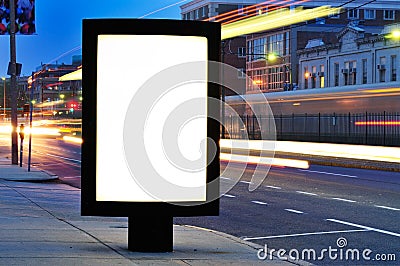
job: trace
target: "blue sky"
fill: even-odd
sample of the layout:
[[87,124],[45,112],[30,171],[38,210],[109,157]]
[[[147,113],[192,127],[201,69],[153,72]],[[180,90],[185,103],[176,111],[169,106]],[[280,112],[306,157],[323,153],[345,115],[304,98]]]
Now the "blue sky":
[[[180,19],[180,10],[179,6],[190,1],[172,0],[152,0],[148,1],[140,0],[60,0],[36,0],[36,35],[30,36],[24,36],[18,35],[16,39],[17,47],[17,62],[22,64],[22,74],[30,75],[40,63],[55,63],[54,59],[59,58],[57,63],[63,63],[70,64],[72,55],[81,54],[80,50],[73,52],[67,52],[77,47],[81,47],[82,23],[82,19],[87,18],[138,18],[157,10],[178,3],[178,4],[146,17],[147,18],[157,18]],[[6,76],[9,59],[9,36],[0,36],[0,77]]]

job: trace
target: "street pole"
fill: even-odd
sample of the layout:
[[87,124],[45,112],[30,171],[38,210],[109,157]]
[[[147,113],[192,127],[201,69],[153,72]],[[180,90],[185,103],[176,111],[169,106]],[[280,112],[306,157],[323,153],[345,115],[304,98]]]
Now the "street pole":
[[6,79],[7,78],[3,77],[2,78],[4,84],[3,85],[3,101],[4,99],[3,106],[3,119],[5,122],[6,118]]
[[[221,102],[222,100],[221,107],[221,121],[222,125],[221,132],[221,138],[225,139],[225,101],[226,95],[225,86],[223,85],[221,85]],[[225,41],[222,41],[222,51],[221,60],[224,65],[225,55]],[[224,80],[224,69],[222,66],[221,73],[221,84],[223,84]]]
[[15,24],[16,20],[15,15],[15,1],[11,0],[9,1],[10,13],[10,64],[11,70],[10,68],[11,76],[10,82],[11,114],[11,123],[12,127],[11,140],[11,144],[12,164],[18,165],[18,138],[17,129],[18,125],[17,112],[17,95],[16,72],[16,39],[15,35],[16,31]]

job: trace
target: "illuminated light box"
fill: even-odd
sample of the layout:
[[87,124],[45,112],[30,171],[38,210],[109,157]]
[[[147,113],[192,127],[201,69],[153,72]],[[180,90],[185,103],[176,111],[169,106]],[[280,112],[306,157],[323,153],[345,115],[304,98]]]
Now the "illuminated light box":
[[219,118],[219,85],[208,82],[209,75],[219,75],[211,72],[207,62],[219,60],[221,26],[216,23],[193,21],[129,19],[91,19],[83,21],[83,79],[82,160],[82,215],[127,216],[182,216],[217,215],[219,207],[219,186],[217,181],[219,174]]

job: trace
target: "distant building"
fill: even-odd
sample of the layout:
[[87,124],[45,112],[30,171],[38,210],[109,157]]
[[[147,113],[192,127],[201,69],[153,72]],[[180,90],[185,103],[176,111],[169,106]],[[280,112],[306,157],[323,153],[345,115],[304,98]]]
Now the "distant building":
[[[252,6],[258,2],[255,0],[195,0],[181,6],[181,15],[183,20],[197,20],[227,22],[233,17],[235,18],[238,16],[244,16],[246,7]],[[238,69],[238,78],[245,78],[246,68],[246,38],[244,35],[221,42],[221,52],[222,56],[221,61]],[[227,88],[226,95],[230,95],[235,94]],[[238,94],[245,94],[245,89],[244,87]]]
[[400,36],[397,38],[390,35],[397,30],[400,33],[400,24],[393,24],[378,28],[373,26],[373,28],[350,23],[337,34],[337,42],[326,45],[325,44],[312,46],[306,48],[298,51],[299,60],[300,80],[299,89],[306,89],[343,86],[398,81],[400,80]]
[[[325,5],[329,5],[333,7],[342,7],[341,11],[328,17],[313,20],[269,31],[247,35],[247,62],[246,67],[247,75],[253,79],[253,83],[247,84],[246,93],[252,93],[256,85],[264,92],[270,92],[296,89],[300,87],[304,89],[304,69],[299,68],[299,60],[297,50],[324,45],[334,45],[337,41],[337,36],[348,22],[354,25],[361,25],[379,33],[383,26],[398,21],[400,17],[400,7],[397,0],[378,0],[366,5],[364,2],[356,1],[350,3],[341,0],[331,1],[320,1],[316,0],[298,4],[294,1],[288,5],[291,9],[301,6],[305,9],[313,8]],[[323,76],[317,77],[311,76],[310,86],[327,86]],[[326,63],[322,63],[309,70],[311,75],[315,75],[324,73]],[[266,2],[265,8],[258,7],[258,14],[267,14],[272,9],[278,8]],[[270,54],[274,55],[273,59],[270,58]],[[265,56],[259,56],[259,54],[265,54]]]
[[[229,64],[244,71],[254,81],[246,85],[245,93],[253,93],[255,87],[259,87],[263,92],[290,90],[298,88],[303,79],[300,73],[303,69],[299,69],[297,50],[303,49],[308,45],[312,47],[323,44],[331,45],[337,42],[337,36],[344,26],[350,23],[372,28],[377,27],[378,31],[382,26],[400,21],[400,7],[397,0],[377,0],[367,4],[363,1],[359,0],[354,1],[338,0],[325,1],[319,0],[305,2],[289,1],[276,3],[259,0],[252,1],[206,0],[195,0],[181,6],[182,19],[197,20],[206,20],[210,18],[216,21],[229,22],[234,14],[237,20],[240,16],[244,18],[250,16],[265,15],[274,10],[281,8],[287,8],[294,9],[300,7],[307,9],[328,5],[334,7],[342,7],[341,11],[324,18],[320,18],[293,25],[259,33],[250,34],[246,36],[246,43],[243,42],[243,37],[227,40],[223,43],[224,61]],[[275,58],[271,58],[269,54],[274,54]],[[222,16],[229,12],[229,16]],[[319,70],[320,74],[325,71]],[[309,41],[314,39],[314,43]],[[250,8],[253,4],[257,5]]]
[[[49,64],[38,66],[33,74],[33,82],[27,86],[20,86],[24,90],[25,97],[34,101],[37,107],[38,105],[44,113],[51,114],[59,109],[68,110],[63,112],[68,112],[72,104],[75,109],[80,109],[80,105],[82,93],[82,81],[74,81],[60,82],[59,77],[77,70],[81,67],[82,57],[80,56],[72,56],[72,64]],[[33,97],[31,98],[32,90],[33,88]],[[28,84],[28,80],[26,79],[25,83]]]

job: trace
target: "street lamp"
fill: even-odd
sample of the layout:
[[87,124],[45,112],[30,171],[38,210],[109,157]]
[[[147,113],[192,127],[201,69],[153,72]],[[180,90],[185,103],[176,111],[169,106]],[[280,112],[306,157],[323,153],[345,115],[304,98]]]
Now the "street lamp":
[[4,100],[3,105],[3,119],[6,120],[6,78],[4,77],[2,77],[3,83],[3,99],[4,97],[3,102]]
[[397,30],[392,30],[388,35],[387,33],[386,38],[394,40],[400,40],[400,30],[396,29]]

